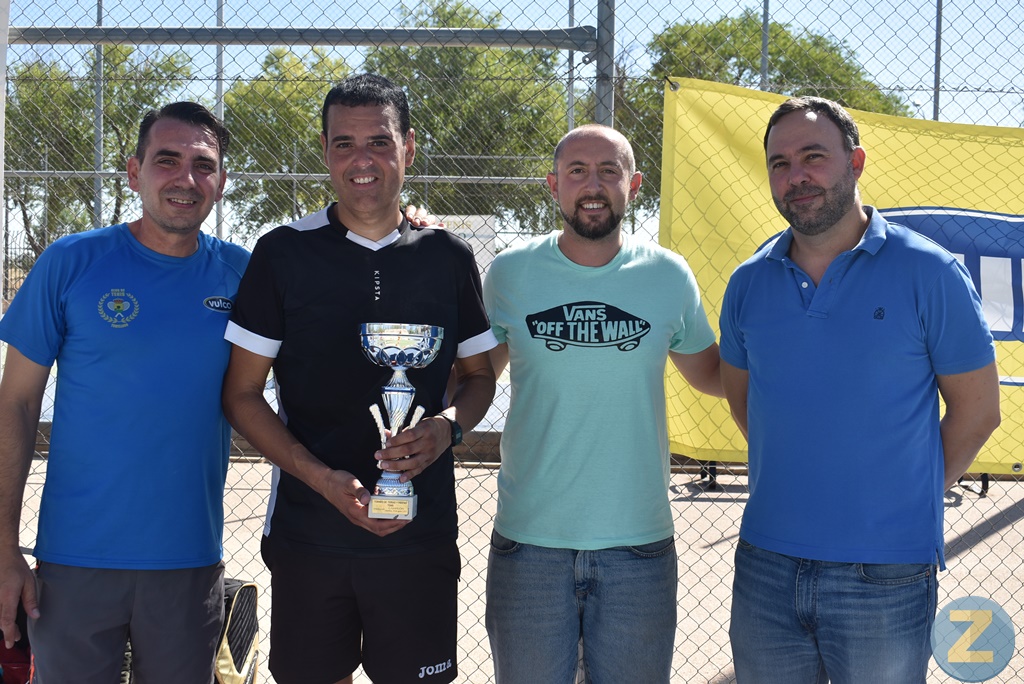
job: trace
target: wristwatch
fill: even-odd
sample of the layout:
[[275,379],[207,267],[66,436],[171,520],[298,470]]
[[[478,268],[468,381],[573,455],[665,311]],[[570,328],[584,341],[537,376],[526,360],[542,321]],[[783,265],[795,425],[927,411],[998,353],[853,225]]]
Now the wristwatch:
[[439,413],[438,416],[443,418],[449,422],[451,430],[451,442],[450,447],[454,447],[462,443],[463,439],[463,432],[461,427],[458,422],[442,413]]

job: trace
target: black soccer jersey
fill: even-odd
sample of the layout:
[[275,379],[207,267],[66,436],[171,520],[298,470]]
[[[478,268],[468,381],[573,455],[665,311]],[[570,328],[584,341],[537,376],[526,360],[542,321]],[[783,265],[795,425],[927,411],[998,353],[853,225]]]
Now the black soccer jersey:
[[[430,324],[444,328],[444,339],[437,357],[425,368],[408,370],[408,379],[416,389],[413,405],[423,405],[427,417],[444,409],[444,392],[459,344],[489,332],[478,271],[469,245],[443,229],[412,230],[404,219],[395,240],[383,247],[351,233],[335,219],[332,207],[267,233],[257,243],[239,289],[228,334],[232,342],[273,360],[281,417],[298,440],[328,466],[353,473],[370,491],[381,474],[372,455],[380,446],[379,434],[368,407],[381,403],[381,390],[393,372],[369,361],[361,351],[360,324],[370,322]],[[336,508],[300,481],[280,470],[270,498],[266,531],[280,541],[307,551],[359,556],[405,553],[424,549],[456,537],[457,523],[452,453],[450,449],[412,481],[419,499],[417,517],[405,528],[382,538],[350,523]]]

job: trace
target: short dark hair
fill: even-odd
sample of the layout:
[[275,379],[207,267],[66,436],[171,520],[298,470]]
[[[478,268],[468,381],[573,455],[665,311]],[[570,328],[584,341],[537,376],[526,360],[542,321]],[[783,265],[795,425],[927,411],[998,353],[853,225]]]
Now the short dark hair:
[[799,111],[809,111],[826,116],[840,131],[844,140],[844,147],[847,152],[852,152],[854,148],[860,145],[859,131],[857,125],[851,116],[840,104],[824,98],[809,96],[790,98],[778,107],[770,117],[764,137],[764,147],[767,152],[768,137],[773,127],[783,117],[791,113]]
[[328,93],[323,104],[321,120],[323,136],[327,136],[328,112],[330,107],[336,105],[349,107],[366,106],[393,106],[397,111],[401,136],[406,137],[411,127],[410,110],[407,97],[404,91],[385,77],[376,74],[366,73],[349,77],[334,86]]
[[198,103],[189,101],[170,103],[158,110],[150,110],[144,117],[140,125],[135,155],[139,160],[143,160],[148,142],[148,135],[151,128],[158,120],[166,118],[176,120],[191,125],[206,128],[216,137],[218,145],[219,162],[222,168],[230,140],[229,132],[220,119],[204,106]]

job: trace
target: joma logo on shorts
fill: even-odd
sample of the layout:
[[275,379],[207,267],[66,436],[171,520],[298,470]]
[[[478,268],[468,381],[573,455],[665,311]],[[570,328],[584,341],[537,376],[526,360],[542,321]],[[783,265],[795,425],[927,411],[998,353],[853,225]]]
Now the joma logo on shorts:
[[450,659],[445,662],[430,666],[421,667],[418,677],[422,679],[426,676],[439,674],[447,670],[452,667],[452,661]]

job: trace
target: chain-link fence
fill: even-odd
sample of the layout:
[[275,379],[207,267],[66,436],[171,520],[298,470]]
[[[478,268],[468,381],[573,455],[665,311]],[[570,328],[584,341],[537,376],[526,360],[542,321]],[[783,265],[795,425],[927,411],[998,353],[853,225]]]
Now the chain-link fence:
[[[419,152],[406,187],[406,199],[447,217],[450,228],[470,239],[484,271],[495,253],[526,236],[556,228],[555,214],[542,182],[554,144],[566,130],[586,121],[613,123],[633,141],[646,183],[627,220],[629,230],[654,238],[657,231],[662,152],[662,94],[666,76],[703,78],[790,94],[820,94],[859,109],[918,118],[1015,127],[1024,123],[1024,5],[1006,0],[890,0],[792,4],[638,0],[553,4],[531,0],[430,0],[418,4],[213,1],[106,3],[96,0],[20,1],[13,4],[6,74],[3,303],[7,303],[42,249],[60,235],[136,218],[139,209],[122,173],[143,112],[176,99],[199,99],[222,114],[234,136],[228,162],[231,184],[206,229],[248,246],[267,228],[316,210],[331,200],[319,148],[319,107],[330,84],[355,71],[374,70],[408,86]],[[727,635],[732,553],[746,491],[745,469],[720,464],[716,470],[677,455],[670,494],[677,517],[680,561],[679,620],[673,682],[732,682]],[[1024,583],[1017,521],[1024,515],[1024,486],[1017,480],[1001,479],[955,489],[946,499],[949,571],[941,576],[940,603],[971,593],[991,597],[1024,625]],[[497,439],[509,401],[504,380],[490,413],[462,450],[458,473],[463,569],[459,681],[492,682],[489,651],[483,626],[483,580],[494,497]],[[253,579],[262,587],[261,628],[269,623],[268,577],[257,550],[269,486],[269,466],[236,439],[226,498],[225,553],[229,575]],[[43,428],[26,498],[22,545],[31,551],[48,434]],[[1016,656],[997,681],[1024,680],[1024,659]],[[933,665],[930,682],[953,681]]]

